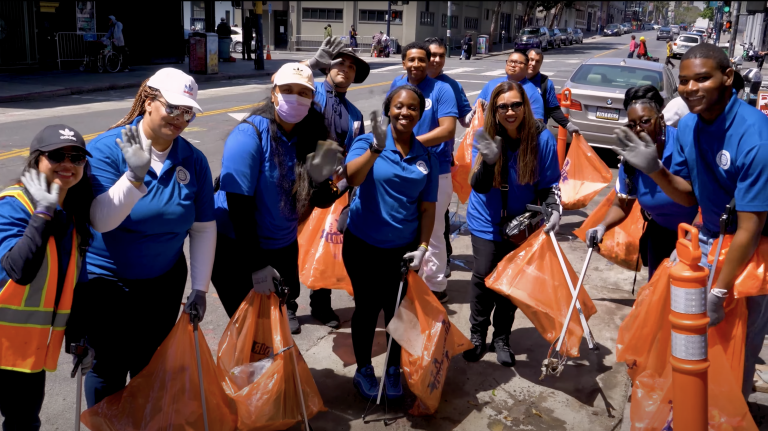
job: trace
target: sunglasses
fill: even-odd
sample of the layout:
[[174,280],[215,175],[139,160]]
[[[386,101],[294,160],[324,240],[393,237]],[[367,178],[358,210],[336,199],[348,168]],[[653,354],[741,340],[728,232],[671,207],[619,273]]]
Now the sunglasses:
[[634,130],[638,125],[642,127],[643,128],[647,128],[652,122],[656,117],[652,117],[654,118],[645,118],[640,121],[641,122],[635,123],[630,122],[625,125],[625,127],[631,130]]
[[79,167],[84,166],[87,160],[87,156],[82,153],[70,153],[58,150],[54,150],[43,154],[51,163],[56,164],[62,163],[65,159],[69,159],[69,160],[74,166]]
[[164,106],[166,114],[174,117],[183,114],[183,118],[187,123],[191,123],[195,119],[196,115],[192,108],[189,108],[170,104],[159,99],[157,100],[160,104]]
[[515,112],[519,112],[523,106],[523,102],[519,101],[518,102],[514,102],[510,104],[503,103],[496,106],[497,112],[500,114],[506,114],[510,109]]

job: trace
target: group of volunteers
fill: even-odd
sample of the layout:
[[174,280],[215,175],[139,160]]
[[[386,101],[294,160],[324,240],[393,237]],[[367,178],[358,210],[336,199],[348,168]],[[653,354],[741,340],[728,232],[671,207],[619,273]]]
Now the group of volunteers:
[[[86,341],[88,353],[82,363],[88,407],[125,387],[127,377],[141,373],[176,322],[188,272],[193,286],[184,309],[204,318],[210,281],[231,318],[250,291],[270,295],[279,280],[287,287],[286,310],[292,334],[302,331],[296,315],[300,291],[298,227],[317,208],[328,208],[346,194],[351,202],[338,224],[343,236],[342,259],[352,284],[355,304],[351,327],[357,366],[352,385],[367,399],[377,396],[378,384],[371,360],[377,317],[383,310],[386,323],[393,319],[403,260],[421,275],[437,299],[447,302],[448,208],[453,193],[451,177],[456,123],[468,128],[475,114],[460,83],[443,73],[447,47],[438,37],[410,43],[402,48],[403,75],[393,80],[380,111],[373,111],[368,134],[362,113],[346,96],[351,85],[366,80],[371,66],[336,38],[327,38],[311,60],[283,65],[274,76],[270,95],[233,129],[224,145],[220,174],[214,181],[206,156],[180,135],[200,112],[195,79],[173,68],[162,69],[142,84],[128,114],[86,146],[81,134],[65,124],[47,126],[34,138],[20,180],[0,193],[0,364],[0,412],[5,418],[4,429],[41,429],[39,416],[44,397],[45,371],[55,371],[62,343]],[[617,132],[617,151],[622,157],[615,204],[596,231],[598,243],[607,229],[623,221],[637,200],[648,223],[640,249],[651,274],[673,250],[678,223],[692,223],[700,206],[704,225],[699,239],[706,252],[718,234],[718,218],[734,196],[739,217],[732,247],[707,304],[712,324],[717,324],[736,277],[757,246],[767,213],[768,118],[732,95],[734,73],[723,51],[704,43],[687,51],[680,65],[680,94],[692,113],[679,120],[680,133],[664,122],[662,95],[651,85],[628,90],[624,101],[629,123]],[[561,112],[552,80],[539,72],[545,55],[537,49],[509,54],[505,75],[486,84],[477,98],[485,119],[474,138],[467,218],[474,258],[471,282],[470,348],[462,356],[475,363],[490,349],[503,367],[516,365],[509,339],[517,306],[488,288],[484,280],[501,260],[523,242],[505,236],[505,226],[534,203],[545,208],[545,232],[557,231],[560,223],[560,170],[555,139],[545,126],[549,118],[572,133],[580,132]],[[746,397],[768,322],[765,296],[750,297],[744,388]],[[328,288],[310,293],[311,315],[329,328],[340,327]],[[387,399],[402,397],[399,345],[394,340],[384,378]],[[327,75],[323,81],[314,81],[313,70]],[[183,247],[189,236],[189,269]],[[487,333],[492,322],[494,330],[487,348]]]

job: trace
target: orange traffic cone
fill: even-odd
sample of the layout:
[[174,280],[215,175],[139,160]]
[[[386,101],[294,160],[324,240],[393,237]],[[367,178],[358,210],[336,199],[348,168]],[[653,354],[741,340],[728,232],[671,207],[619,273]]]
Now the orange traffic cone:
[[271,56],[269,45],[267,47],[267,51],[266,60],[270,60],[272,59]]

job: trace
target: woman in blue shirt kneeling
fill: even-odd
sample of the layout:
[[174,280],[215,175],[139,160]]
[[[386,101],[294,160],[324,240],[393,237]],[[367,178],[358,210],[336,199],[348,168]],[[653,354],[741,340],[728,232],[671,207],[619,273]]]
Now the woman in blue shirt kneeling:
[[[644,218],[648,221],[640,241],[640,253],[644,266],[648,267],[649,281],[660,263],[674,251],[678,237],[677,228],[680,223],[692,223],[699,209],[696,205],[687,207],[677,203],[667,196],[650,177],[628,164],[621,162],[615,188],[617,195],[613,205],[609,210],[601,224],[589,231],[596,231],[598,244],[607,230],[623,222],[630,213],[635,202],[639,202]],[[664,101],[658,90],[652,84],[628,89],[625,94],[624,105],[628,118],[627,128],[639,137],[643,132],[648,135],[656,146],[659,158],[666,168],[670,168],[677,139],[677,128],[666,125],[662,109]]]
[[528,211],[525,205],[541,203],[552,212],[545,231],[556,231],[559,224],[561,209],[559,185],[560,173],[555,139],[542,123],[536,120],[523,87],[515,81],[504,81],[492,91],[483,129],[476,131],[473,153],[474,167],[470,181],[472,187],[467,212],[467,220],[473,248],[474,266],[472,277],[472,299],[470,306],[471,340],[474,347],[463,354],[466,360],[472,362],[479,361],[485,352],[487,331],[491,323],[492,311],[494,329],[492,349],[501,365],[511,367],[515,365],[515,357],[509,346],[509,337],[517,308],[510,300],[487,288],[484,280],[507,254],[517,248],[516,243],[502,237],[501,231],[508,221]]
[[[439,162],[416,138],[413,130],[424,113],[426,101],[420,90],[408,83],[391,91],[384,102],[384,114],[391,124],[386,128],[378,123],[378,112],[371,114],[373,133],[362,135],[354,141],[346,159],[347,178],[350,186],[360,186],[350,205],[342,255],[354,291],[355,309],[351,324],[353,344],[357,365],[353,384],[365,399],[377,397],[378,386],[371,360],[371,354],[378,316],[383,309],[387,325],[394,315],[401,274],[401,262],[405,259],[412,260],[410,268],[418,271],[427,249],[434,223],[439,177]],[[400,373],[400,346],[393,339],[385,377],[386,398],[397,399],[403,394]],[[403,286],[403,298],[407,286]]]

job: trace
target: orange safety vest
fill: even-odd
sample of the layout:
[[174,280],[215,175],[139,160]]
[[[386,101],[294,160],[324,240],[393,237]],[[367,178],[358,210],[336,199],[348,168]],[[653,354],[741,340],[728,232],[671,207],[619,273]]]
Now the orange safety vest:
[[[71,255],[61,296],[57,307],[55,303],[58,278],[58,259],[56,243],[52,235],[48,240],[45,258],[39,271],[34,280],[27,286],[20,285],[7,277],[0,278],[0,357],[0,369],[11,370],[30,373],[45,370],[51,372],[55,372],[64,337],[64,333],[71,309],[74,289],[81,265],[81,260],[77,245],[77,234],[73,228],[73,239]],[[32,215],[34,210],[24,188],[20,183],[0,192],[0,199],[11,197],[20,200]]]

